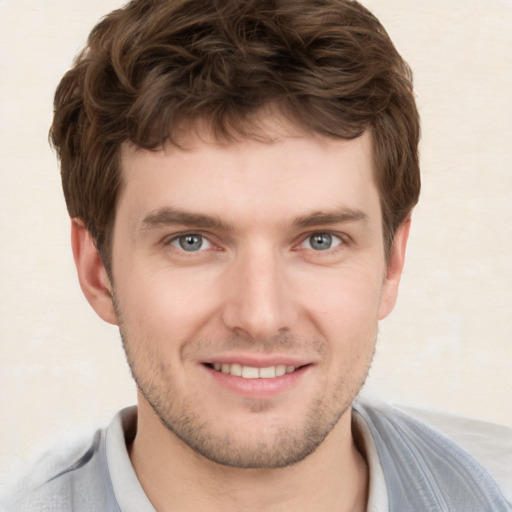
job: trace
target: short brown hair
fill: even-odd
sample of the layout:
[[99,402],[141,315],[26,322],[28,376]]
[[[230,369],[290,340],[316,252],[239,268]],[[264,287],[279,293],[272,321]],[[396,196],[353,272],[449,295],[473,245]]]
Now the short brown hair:
[[349,0],[133,0],[124,7],[109,14],[91,32],[87,45],[63,78],[56,91],[51,139],[60,159],[63,188],[70,217],[80,217],[94,237],[105,264],[110,267],[110,248],[117,198],[121,185],[120,152],[122,144],[128,142],[145,149],[156,149],[167,143],[178,144],[179,129],[206,120],[218,141],[248,135],[253,115],[269,104],[277,105],[282,113],[302,127],[330,137],[352,139],[368,130],[372,136],[376,184],[379,190],[383,216],[384,239],[388,255],[397,226],[405,220],[418,200],[420,185],[418,157],[419,120],[413,94],[411,73],[378,20],[358,2]]

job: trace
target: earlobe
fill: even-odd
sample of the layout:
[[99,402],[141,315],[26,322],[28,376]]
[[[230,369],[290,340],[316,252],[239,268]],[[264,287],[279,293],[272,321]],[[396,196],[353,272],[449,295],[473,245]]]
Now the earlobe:
[[80,219],[72,219],[71,228],[71,237],[73,254],[76,267],[81,288],[88,302],[102,319],[109,323],[117,325],[117,320],[114,309],[112,298],[112,289],[110,281],[93,239],[90,233]]
[[405,261],[406,248],[411,222],[410,216],[398,227],[395,234],[387,267],[386,274],[382,291],[379,312],[379,320],[385,319],[393,309],[397,298],[399,285]]

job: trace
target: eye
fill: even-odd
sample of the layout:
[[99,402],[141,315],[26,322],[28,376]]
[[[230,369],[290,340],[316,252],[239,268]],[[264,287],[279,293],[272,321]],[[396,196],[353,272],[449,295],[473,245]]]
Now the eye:
[[324,251],[338,246],[342,243],[342,239],[338,236],[327,233],[314,233],[304,240],[301,245],[301,248],[311,249],[317,251]]
[[170,245],[179,249],[181,249],[187,252],[196,252],[202,250],[208,249],[212,247],[212,245],[206,238],[199,234],[195,234],[185,234],[174,238],[170,241]]

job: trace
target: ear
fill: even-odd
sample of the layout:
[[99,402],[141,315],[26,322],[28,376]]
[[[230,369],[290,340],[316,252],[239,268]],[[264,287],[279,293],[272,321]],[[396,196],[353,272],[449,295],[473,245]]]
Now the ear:
[[397,298],[399,285],[405,261],[406,247],[410,228],[411,220],[409,216],[397,229],[394,238],[388,263],[386,269],[386,274],[382,291],[379,309],[379,320],[384,319],[393,310]]
[[76,267],[81,288],[86,298],[91,306],[102,319],[109,323],[118,325],[112,299],[112,287],[106,271],[92,236],[80,219],[72,219],[71,228],[71,237],[73,254]]

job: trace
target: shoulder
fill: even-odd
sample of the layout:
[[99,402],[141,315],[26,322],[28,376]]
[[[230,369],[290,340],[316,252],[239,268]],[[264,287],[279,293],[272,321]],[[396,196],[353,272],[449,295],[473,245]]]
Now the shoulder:
[[413,500],[414,490],[423,492],[427,489],[432,503],[438,501],[440,496],[448,502],[459,503],[463,494],[469,503],[497,504],[492,510],[508,510],[504,497],[512,503],[512,429],[444,413],[392,405],[372,400],[359,400],[354,405],[354,410],[367,424],[376,445],[388,486],[399,500]]
[[396,408],[442,434],[466,451],[484,467],[499,484],[508,501],[512,503],[512,428],[505,426],[471,418],[463,417],[443,412],[397,405]]
[[0,511],[5,512],[22,512],[49,511],[56,512],[73,510],[77,512],[96,510],[112,511],[107,505],[108,500],[103,497],[110,493],[104,491],[105,484],[109,481],[108,476],[103,473],[108,473],[103,446],[104,431],[98,430],[95,434],[87,439],[83,439],[72,445],[68,443],[63,447],[44,454],[32,468],[32,469],[7,490],[0,503]]

